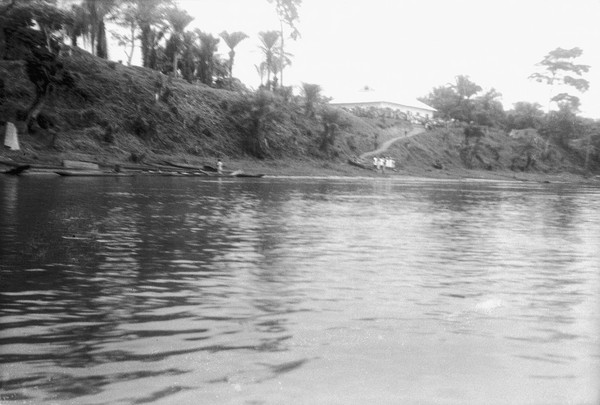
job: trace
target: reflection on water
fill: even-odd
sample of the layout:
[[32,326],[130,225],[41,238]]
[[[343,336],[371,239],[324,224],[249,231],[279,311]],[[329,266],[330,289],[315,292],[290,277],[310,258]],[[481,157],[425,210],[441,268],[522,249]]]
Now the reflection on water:
[[1,403],[161,404],[234,403],[307,403],[564,404],[597,404],[600,400],[600,273],[600,221],[600,188],[579,186],[500,182],[442,182],[429,180],[303,179],[256,179],[208,181],[182,178],[66,179],[0,178],[0,291],[2,295],[0,343]]

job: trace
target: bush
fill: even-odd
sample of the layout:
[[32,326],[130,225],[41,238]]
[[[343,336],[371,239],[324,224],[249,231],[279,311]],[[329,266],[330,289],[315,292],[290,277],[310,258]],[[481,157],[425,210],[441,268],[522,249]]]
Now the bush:
[[157,125],[155,121],[146,119],[138,114],[135,118],[129,120],[128,125],[129,131],[142,139],[149,140],[153,138],[157,133]]
[[231,108],[231,117],[234,118],[236,124],[244,135],[244,144],[245,152],[257,158],[262,159],[270,155],[270,150],[266,135],[270,127],[278,117],[276,113],[276,104],[272,93],[264,90],[259,90],[258,92],[245,95],[235,104]]

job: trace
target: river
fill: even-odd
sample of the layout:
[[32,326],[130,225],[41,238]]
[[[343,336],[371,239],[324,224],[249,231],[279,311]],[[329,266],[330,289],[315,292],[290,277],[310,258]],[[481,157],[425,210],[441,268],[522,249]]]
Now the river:
[[0,178],[0,403],[5,404],[574,404],[600,404],[600,187],[580,185],[465,180],[302,178],[221,179],[163,177],[99,178]]

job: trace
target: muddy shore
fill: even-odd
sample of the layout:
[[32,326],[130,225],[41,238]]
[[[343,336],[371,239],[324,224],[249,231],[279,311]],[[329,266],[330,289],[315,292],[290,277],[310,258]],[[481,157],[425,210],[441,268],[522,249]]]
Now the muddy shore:
[[[581,183],[600,184],[600,176],[561,172],[551,173],[513,171],[500,171],[472,170],[457,168],[444,168],[440,169],[416,167],[402,167],[393,171],[388,170],[384,174],[350,165],[343,161],[331,161],[304,159],[281,159],[273,160],[269,159],[261,160],[248,158],[244,159],[233,159],[223,158],[224,168],[230,171],[242,171],[248,174],[263,174],[268,177],[279,176],[338,177],[398,178],[405,177],[455,180],[468,179],[547,183]],[[164,166],[164,162],[172,162],[177,164],[202,167],[204,165],[216,165],[217,158],[205,158],[188,155],[156,155],[141,162],[131,162],[124,159],[105,157],[99,157],[82,154],[64,153],[33,153],[26,151],[3,151],[0,155],[0,171],[5,171],[15,164],[29,164],[35,172],[36,167],[44,167],[61,166],[63,160],[77,160],[97,163],[104,169],[108,170],[117,165],[124,167],[124,171],[138,169],[143,170],[151,167]]]

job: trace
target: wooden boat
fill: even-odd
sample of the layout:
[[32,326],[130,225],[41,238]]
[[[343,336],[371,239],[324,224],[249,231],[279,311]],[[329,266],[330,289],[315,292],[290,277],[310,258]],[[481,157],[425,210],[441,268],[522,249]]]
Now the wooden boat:
[[371,170],[372,170],[372,167],[370,167],[356,160],[350,159],[349,158],[348,163],[351,165],[362,168],[362,169]]
[[17,166],[9,170],[3,172],[4,174],[11,175],[19,175],[23,173],[25,171],[31,168],[31,166],[29,165],[19,165],[21,166]]
[[163,162],[169,166],[181,169],[189,170],[193,171],[192,175],[205,175],[211,177],[238,177],[259,178],[264,177],[264,174],[248,174],[244,173],[240,170],[230,171],[224,171],[219,173],[217,169],[209,165],[205,165],[201,168],[195,166],[183,165],[168,161]]
[[252,178],[261,178],[265,176],[265,174],[252,174],[240,173],[236,173],[238,174],[234,174],[233,177]]
[[77,177],[129,177],[134,175],[134,173],[107,172],[99,171],[74,170],[73,170],[62,170],[54,172],[62,176]]
[[202,168],[194,166],[188,165],[184,165],[175,163],[168,161],[164,161],[165,164],[179,169],[191,170],[201,172],[205,171]]
[[80,161],[70,160],[63,160],[63,167],[67,169],[73,169],[94,170],[99,170],[99,166],[97,163],[91,162]]

